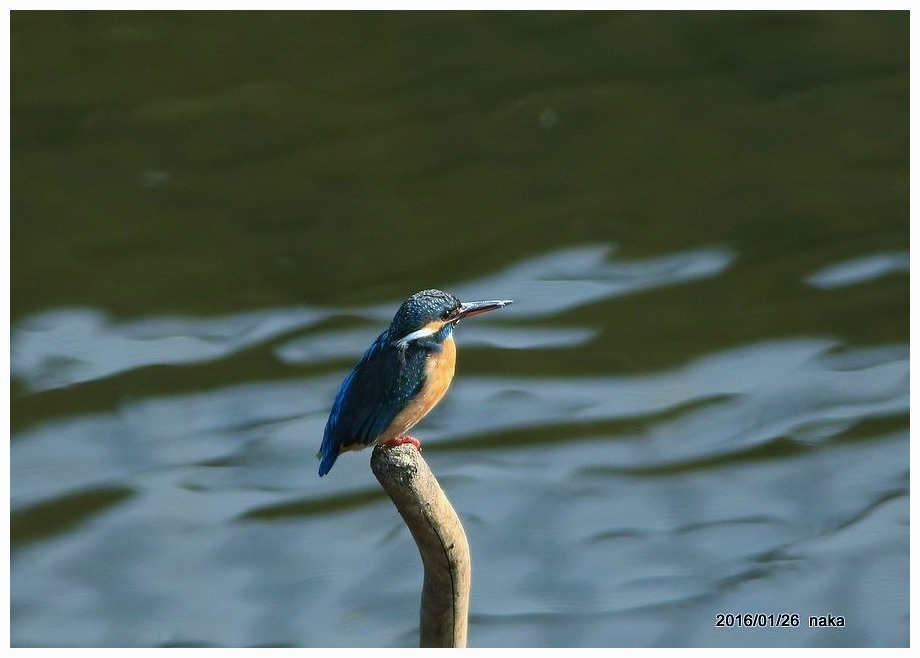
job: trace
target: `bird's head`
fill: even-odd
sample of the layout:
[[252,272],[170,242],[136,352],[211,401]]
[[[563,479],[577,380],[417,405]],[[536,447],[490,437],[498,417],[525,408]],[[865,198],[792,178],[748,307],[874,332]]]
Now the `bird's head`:
[[414,341],[433,337],[439,342],[448,336],[456,324],[462,319],[498,309],[511,304],[513,300],[498,300],[463,302],[453,295],[436,289],[430,289],[415,293],[403,302],[392,321],[389,332],[393,344],[402,348],[407,347]]

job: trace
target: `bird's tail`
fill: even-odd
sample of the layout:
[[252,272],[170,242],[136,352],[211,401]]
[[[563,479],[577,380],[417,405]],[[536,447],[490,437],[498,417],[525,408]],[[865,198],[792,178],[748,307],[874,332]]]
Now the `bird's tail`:
[[328,435],[325,435],[320,449],[316,455],[320,460],[320,464],[318,473],[320,477],[326,475],[331,469],[339,455],[339,451],[334,442],[329,439]]

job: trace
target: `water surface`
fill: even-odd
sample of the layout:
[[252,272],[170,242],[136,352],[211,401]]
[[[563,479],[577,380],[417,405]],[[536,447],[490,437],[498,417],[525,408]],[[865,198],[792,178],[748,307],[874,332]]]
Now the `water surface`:
[[[422,568],[410,535],[368,469],[369,452],[346,454],[322,480],[314,457],[335,388],[406,295],[434,285],[468,299],[512,298],[515,305],[460,325],[458,376],[446,399],[417,429],[427,459],[465,523],[473,559],[471,646],[905,646],[909,644],[908,25],[906,13],[15,13],[12,20],[11,645],[19,646],[414,646]],[[798,626],[717,627],[718,614],[798,615]],[[845,627],[809,627],[808,618],[843,617]]]

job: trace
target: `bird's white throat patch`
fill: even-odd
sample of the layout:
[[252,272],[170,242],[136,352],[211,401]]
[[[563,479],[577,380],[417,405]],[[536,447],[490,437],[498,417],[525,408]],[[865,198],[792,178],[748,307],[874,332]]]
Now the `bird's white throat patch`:
[[404,350],[412,341],[431,336],[435,334],[437,330],[430,325],[414,331],[399,339],[392,342],[392,345]]

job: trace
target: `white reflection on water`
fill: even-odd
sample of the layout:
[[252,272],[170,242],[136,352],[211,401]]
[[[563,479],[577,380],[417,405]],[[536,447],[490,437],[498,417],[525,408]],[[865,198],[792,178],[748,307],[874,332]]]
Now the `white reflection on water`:
[[[610,643],[662,643],[662,636],[683,623],[682,637],[701,645],[720,641],[709,618],[716,612],[770,603],[787,611],[819,613],[833,604],[854,619],[871,617],[879,604],[890,614],[906,607],[907,441],[903,432],[851,444],[832,440],[854,424],[909,413],[907,345],[841,350],[828,340],[789,339],[719,351],[666,371],[637,376],[527,380],[463,376],[420,434],[430,447],[455,443],[455,450],[425,452],[467,525],[476,560],[472,636],[476,644]],[[383,496],[325,514],[322,503],[378,490],[367,468],[368,452],[345,455],[330,478],[318,479],[312,457],[338,376],[318,376],[297,381],[253,383],[194,394],[132,401],[108,413],[52,421],[18,434],[11,446],[11,508],[20,513],[78,491],[126,486],[135,494],[111,510],[100,510],[80,526],[17,550],[10,584],[18,644],[38,643],[50,618],[77,644],[147,645],[198,640],[238,646],[280,641],[308,645],[412,644],[420,574],[411,541]],[[779,459],[742,459],[719,468],[693,468],[692,460],[734,455],[781,438],[817,448]],[[282,510],[293,501],[314,502],[313,510],[271,521],[243,521],[252,510]],[[581,424],[641,418],[639,430],[579,433]],[[503,441],[507,435],[551,430],[553,442]],[[859,576],[862,586],[825,589],[821,583],[846,583],[846,574]],[[745,631],[759,643],[777,641],[762,629]],[[891,619],[872,626],[885,638],[898,623]],[[465,439],[492,435],[491,443],[464,447]],[[648,469],[683,465],[685,469],[657,474]],[[801,630],[783,642],[808,642]],[[877,584],[877,574],[895,585]]]
[[806,282],[816,288],[835,288],[867,282],[894,273],[909,272],[910,264],[910,252],[886,252],[862,256],[826,267],[811,274],[805,278]]
[[[492,470],[493,456],[502,452],[502,435],[556,427],[561,440],[581,425],[638,419],[645,429],[641,434],[627,434],[572,453],[577,463],[559,463],[560,470],[602,465],[627,471],[737,453],[785,436],[807,443],[828,440],[863,420],[901,415],[909,412],[909,359],[906,345],[835,352],[831,341],[792,339],[759,343],[714,353],[668,371],[633,376],[529,378],[463,376],[453,386],[450,395],[425,423],[421,436],[431,446],[487,435],[498,437],[477,459],[466,459],[460,470],[482,475]],[[50,422],[19,434],[13,447],[12,493],[16,505],[29,505],[51,497],[125,478],[149,468],[235,458],[281,471],[253,471],[234,476],[257,487],[299,489],[312,472],[313,445],[321,436],[329,400],[339,382],[339,375],[324,375],[298,381],[249,383],[206,392],[125,402],[115,412]],[[364,457],[345,456],[336,469],[364,480]],[[529,441],[519,439],[507,447],[515,454]],[[292,479],[277,477],[282,470]]]
[[[473,645],[739,644],[900,643],[907,609],[909,464],[908,458],[909,346],[904,344],[851,347],[826,338],[796,336],[715,350],[664,370],[628,375],[524,377],[463,375],[439,408],[419,428],[426,455],[464,521],[474,554]],[[342,368],[295,380],[254,382],[183,394],[122,401],[107,411],[41,422],[16,433],[11,443],[11,513],[46,533],[17,540],[10,565],[14,645],[42,644],[50,631],[74,645],[150,645],[197,642],[231,645],[403,645],[415,643],[420,572],[415,546],[367,469],[368,452],[344,455],[329,478],[316,478],[314,455]],[[286,309],[212,319],[156,319],[119,323],[89,311],[62,311],[32,318],[13,330],[14,375],[35,389],[108,377],[149,363],[198,363],[314,326],[338,312],[356,315],[374,326],[301,334],[272,346],[279,360],[317,364],[356,355],[392,313],[396,303],[364,309]],[[569,349],[592,339],[594,329],[522,326],[520,321],[629,292],[716,274],[732,260],[719,250],[703,250],[632,263],[607,262],[603,248],[581,248],[527,261],[490,278],[456,287],[463,297],[515,297],[508,313],[464,326],[464,344]],[[713,626],[715,612],[767,610],[805,614],[849,614],[848,633],[825,639],[806,629],[780,635],[768,628],[727,635]],[[73,495],[88,491],[119,492],[108,505],[81,511],[73,525],[42,527],[44,512],[61,519],[73,511]],[[777,455],[751,455],[755,448],[777,449]]]
[[[461,380],[445,404],[476,412],[465,423],[472,433],[495,434],[558,423],[571,428],[583,423],[636,419],[645,420],[646,429],[640,436],[622,437],[596,453],[596,463],[626,468],[660,465],[738,452],[783,436],[809,442],[827,439],[866,419],[901,415],[909,412],[909,363],[907,346],[829,353],[834,344],[828,341],[792,339],[745,346],[709,355],[674,370],[637,376],[514,380],[494,378],[477,378],[475,387]],[[673,418],[653,419],[685,407],[690,407]],[[452,428],[451,436],[462,435],[463,429]],[[507,396],[516,392],[512,402]]]
[[119,323],[99,311],[88,309],[63,309],[45,312],[26,319],[13,328],[11,339],[11,375],[36,392],[104,378],[143,366],[204,363],[226,357],[238,351],[296,329],[308,327],[326,318],[328,314],[310,308],[294,308],[251,312],[213,318],[157,317]]
[[[285,361],[321,361],[359,353],[382,328],[378,321],[388,322],[402,300],[395,300],[384,305],[359,308],[322,308],[300,307],[262,310],[212,318],[156,317],[120,323],[93,309],[58,309],[29,317],[13,328],[11,338],[11,375],[32,391],[41,391],[104,378],[143,366],[203,363],[216,360],[294,331],[306,329],[340,313],[373,319],[376,327],[366,334],[341,332],[304,337],[279,349],[276,356]],[[464,341],[468,345],[491,344],[528,349],[582,345],[595,334],[592,329],[503,329],[500,341],[490,334],[490,323],[555,314],[563,310],[644,289],[677,284],[722,273],[734,258],[727,250],[703,249],[629,262],[607,262],[608,246],[592,246],[560,250],[521,262],[482,280],[459,284],[451,291],[467,299],[501,296],[516,299],[516,304],[484,321],[478,320]]]

